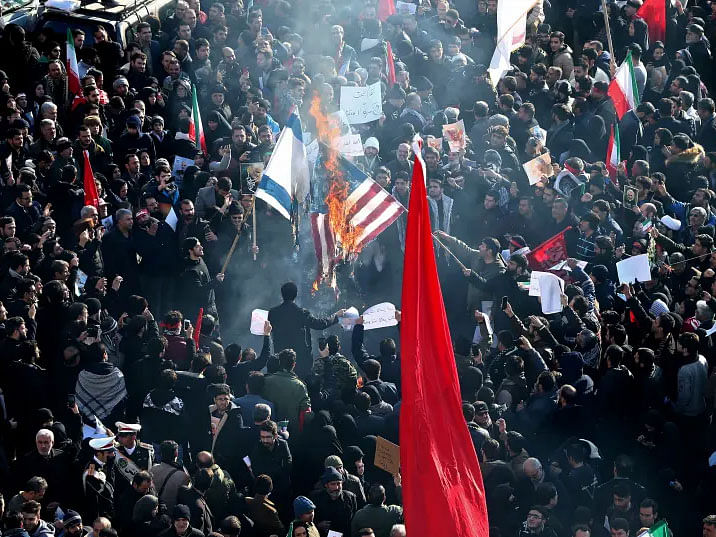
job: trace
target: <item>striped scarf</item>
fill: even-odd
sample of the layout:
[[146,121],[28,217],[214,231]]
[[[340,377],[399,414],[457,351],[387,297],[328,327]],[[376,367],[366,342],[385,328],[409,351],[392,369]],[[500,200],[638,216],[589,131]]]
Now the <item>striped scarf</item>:
[[124,374],[116,367],[106,374],[97,374],[86,369],[81,371],[78,377],[75,390],[77,403],[80,411],[86,417],[96,416],[102,420],[109,416],[115,407],[127,397]]

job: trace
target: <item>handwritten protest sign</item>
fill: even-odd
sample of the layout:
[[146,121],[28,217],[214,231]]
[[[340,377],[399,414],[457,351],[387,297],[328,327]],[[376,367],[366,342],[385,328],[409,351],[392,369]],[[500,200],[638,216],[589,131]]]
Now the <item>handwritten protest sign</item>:
[[385,302],[373,306],[367,309],[363,314],[363,320],[364,330],[368,330],[385,327],[394,326],[398,324],[395,318],[395,306],[391,303]]
[[380,81],[369,86],[363,87],[351,87],[345,86],[341,87],[340,108],[347,118],[350,124],[362,124],[377,120],[382,116],[382,98]]
[[333,142],[333,148],[340,152],[344,156],[352,157],[363,156],[364,152],[360,134],[348,134],[348,135],[337,137]]
[[458,122],[442,126],[443,138],[446,138],[451,151],[455,152],[465,148],[466,144],[465,128],[463,120],[458,121]]
[[399,473],[400,465],[400,450],[399,446],[377,435],[376,440],[376,447],[374,463],[376,467],[380,468],[388,472],[392,475],[396,475]]
[[268,319],[268,310],[256,309],[252,311],[251,318],[250,333],[256,335],[264,335],[264,324]]
[[554,173],[551,164],[551,160],[549,152],[547,152],[523,164],[523,168],[529,180],[529,184],[533,185],[542,180],[542,176],[551,177]]

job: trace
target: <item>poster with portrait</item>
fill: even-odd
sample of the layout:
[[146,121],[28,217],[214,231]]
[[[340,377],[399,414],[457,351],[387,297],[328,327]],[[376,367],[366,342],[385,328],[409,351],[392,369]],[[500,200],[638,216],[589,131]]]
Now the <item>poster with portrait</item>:
[[255,193],[257,187],[261,180],[264,169],[264,162],[255,162],[253,163],[241,163],[241,191],[245,193]]
[[624,209],[630,210],[636,206],[638,201],[638,190],[635,186],[625,185],[624,189],[623,200],[623,205]]

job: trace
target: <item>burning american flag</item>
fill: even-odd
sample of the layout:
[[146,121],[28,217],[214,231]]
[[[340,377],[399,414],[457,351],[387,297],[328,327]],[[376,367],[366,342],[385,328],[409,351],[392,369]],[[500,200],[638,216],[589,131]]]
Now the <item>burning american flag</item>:
[[319,155],[315,162],[311,187],[311,224],[318,267],[317,276],[313,286],[315,291],[322,280],[329,279],[334,286],[334,269],[337,261],[353,259],[363,248],[389,226],[406,210],[397,200],[370,177],[338,153],[331,142],[340,135],[339,128],[322,112],[319,98],[314,98],[310,112],[316,120],[319,137],[322,143]]

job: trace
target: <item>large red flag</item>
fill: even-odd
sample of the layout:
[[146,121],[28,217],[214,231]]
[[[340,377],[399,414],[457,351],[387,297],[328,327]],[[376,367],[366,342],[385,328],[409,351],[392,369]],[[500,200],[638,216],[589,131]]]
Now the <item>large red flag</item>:
[[404,516],[408,535],[478,537],[487,537],[489,530],[483,482],[475,450],[462,414],[458,378],[435,261],[425,183],[425,173],[422,160],[416,155],[414,167],[407,225],[402,294],[401,340],[402,404],[400,415],[400,462],[403,485]]
[[572,227],[567,227],[562,231],[542,243],[526,255],[529,266],[532,270],[546,271],[560,262],[566,260],[568,257],[565,233]]
[[84,164],[83,167],[83,186],[85,194],[84,201],[84,206],[93,206],[99,210],[99,197],[96,186],[95,179],[91,165],[88,152],[86,149],[83,153]]
[[646,21],[648,25],[649,39],[650,42],[660,41],[664,42],[666,35],[666,4],[665,0],[646,0],[635,14]]

